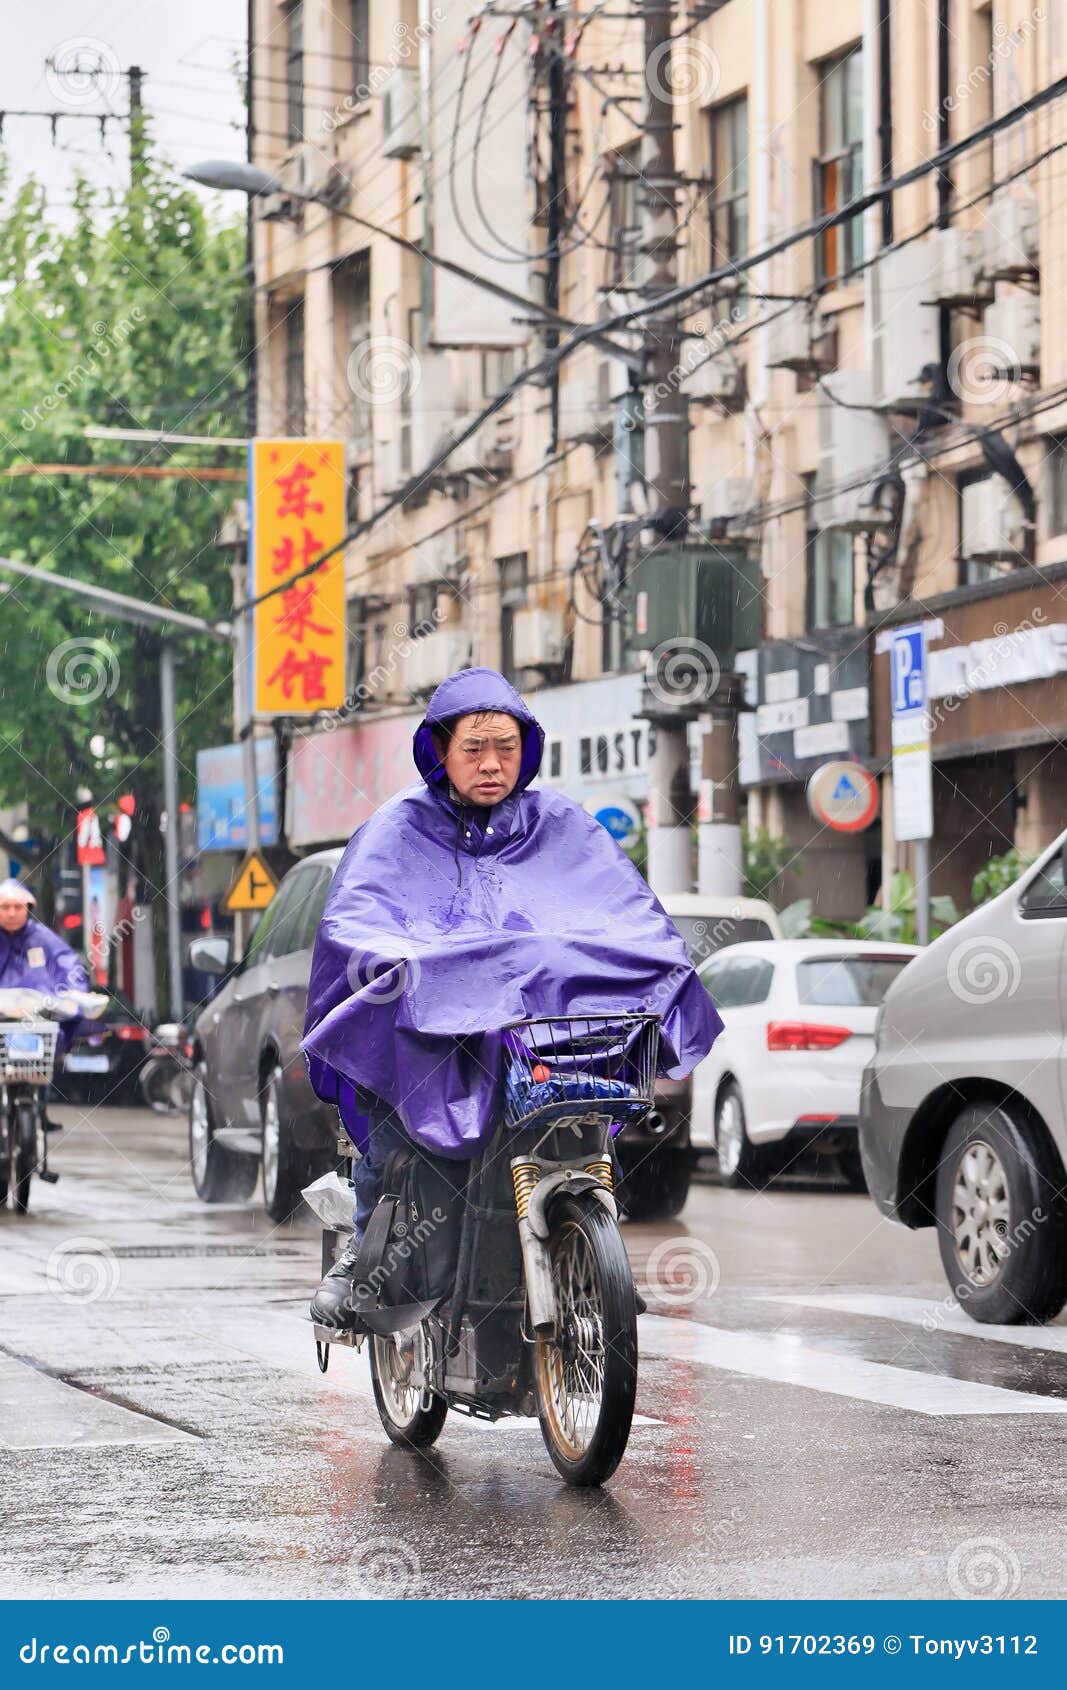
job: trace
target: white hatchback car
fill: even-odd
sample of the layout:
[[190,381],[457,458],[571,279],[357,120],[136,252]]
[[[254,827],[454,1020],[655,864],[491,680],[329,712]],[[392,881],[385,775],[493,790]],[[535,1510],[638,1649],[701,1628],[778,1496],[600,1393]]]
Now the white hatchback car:
[[857,1137],[862,1072],[873,1053],[876,1015],[887,990],[918,950],[910,945],[852,940],[744,941],[713,957],[700,969],[701,977],[723,1017],[724,1030],[692,1079],[691,1141],[694,1148],[717,1150],[721,1180],[727,1186],[755,1186],[805,1148],[836,1154],[843,1174],[854,1189],[865,1189]]

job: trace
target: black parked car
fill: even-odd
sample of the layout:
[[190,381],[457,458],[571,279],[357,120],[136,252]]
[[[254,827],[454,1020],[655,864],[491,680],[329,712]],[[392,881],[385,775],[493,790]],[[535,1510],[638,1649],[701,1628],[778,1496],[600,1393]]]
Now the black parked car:
[[331,849],[306,858],[289,870],[258,926],[243,961],[231,966],[229,940],[208,937],[194,942],[189,956],[194,967],[225,977],[223,986],[197,1018],[193,1040],[194,1080],[189,1113],[190,1160],[196,1193],[206,1202],[238,1201],[250,1197],[261,1171],[265,1206],[274,1220],[284,1220],[299,1207],[301,1188],[336,1164],[337,1116],[313,1094],[300,1048],[315,935],[341,849]]
[[101,987],[93,987],[108,997],[108,1005],[100,1019],[86,1024],[86,1032],[75,1040],[59,1062],[54,1083],[56,1101],[74,1104],[128,1103],[136,1100],[138,1075],[151,1039],[151,1030],[128,1001],[117,990]]

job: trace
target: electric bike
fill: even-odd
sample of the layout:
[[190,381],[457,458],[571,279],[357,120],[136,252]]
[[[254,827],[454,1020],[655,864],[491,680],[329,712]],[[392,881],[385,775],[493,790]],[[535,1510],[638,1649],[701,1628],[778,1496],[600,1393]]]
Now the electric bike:
[[24,1213],[28,1210],[31,1183],[34,1174],[51,1184],[60,1176],[48,1168],[47,1137],[44,1127],[47,1094],[53,1078],[60,1029],[58,1023],[78,1016],[93,1020],[103,1013],[107,1000],[100,994],[73,992],[56,995],[29,988],[0,989],[0,1208],[11,1198],[16,1211]]
[[[598,1486],[613,1474],[626,1448],[634,1410],[638,1362],[636,1293],[614,1199],[614,1133],[652,1108],[659,1039],[659,1016],[631,1013],[624,1015],[530,1019],[503,1029],[503,1102],[499,1126],[482,1153],[466,1165],[453,1290],[403,1331],[364,1331],[314,1327],[320,1368],[326,1371],[331,1344],[369,1345],[374,1398],[385,1432],[394,1443],[419,1448],[437,1440],[450,1410],[487,1420],[536,1414],[550,1459],[572,1486]],[[332,1227],[323,1234],[324,1273],[343,1248],[344,1232]]]

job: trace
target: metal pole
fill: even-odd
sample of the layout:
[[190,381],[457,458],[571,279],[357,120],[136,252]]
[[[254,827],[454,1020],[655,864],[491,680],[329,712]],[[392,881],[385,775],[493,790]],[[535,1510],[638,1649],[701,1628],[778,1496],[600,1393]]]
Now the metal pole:
[[917,943],[922,946],[929,945],[931,936],[930,887],[930,839],[916,839],[914,845],[915,919]]
[[[640,291],[648,300],[674,289],[678,280],[677,207],[680,185],[675,164],[674,115],[671,74],[671,0],[642,0],[644,74],[640,170],[641,222]],[[684,534],[690,495],[688,472],[688,404],[677,377],[681,353],[678,313],[670,308],[661,316],[654,313],[645,320],[644,345],[646,369],[645,404],[646,487],[650,513],[666,519],[659,532]],[[659,894],[690,891],[692,883],[690,833],[691,796],[686,721],[656,716],[656,747],[650,767],[648,870],[650,885]],[[680,627],[678,634],[682,641],[694,631]]]
[[175,692],[175,662],[173,644],[165,639],[161,645],[160,685],[164,800],[166,823],[164,835],[169,999],[172,1018],[176,1021],[182,1020],[183,1006],[179,886],[179,821]]
[[[234,568],[235,602],[236,607],[234,655],[235,669],[234,702],[235,735],[241,741],[247,849],[258,852],[261,845],[258,799],[258,776],[256,764],[256,742],[250,692],[250,657],[252,633],[251,616],[239,612],[245,597],[246,569],[239,564]],[[236,916],[235,928],[241,955],[246,950],[251,938],[252,917],[244,911]]]

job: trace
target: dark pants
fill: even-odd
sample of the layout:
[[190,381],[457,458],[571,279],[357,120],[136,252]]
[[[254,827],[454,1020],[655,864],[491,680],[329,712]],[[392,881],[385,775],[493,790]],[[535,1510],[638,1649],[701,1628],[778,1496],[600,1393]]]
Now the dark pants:
[[389,1156],[396,1150],[410,1148],[412,1142],[394,1111],[380,1099],[362,1091],[358,1100],[370,1119],[369,1141],[366,1153],[355,1161],[352,1178],[356,1199],[353,1221],[355,1234],[360,1238],[365,1232],[370,1216],[384,1189],[384,1175]]

